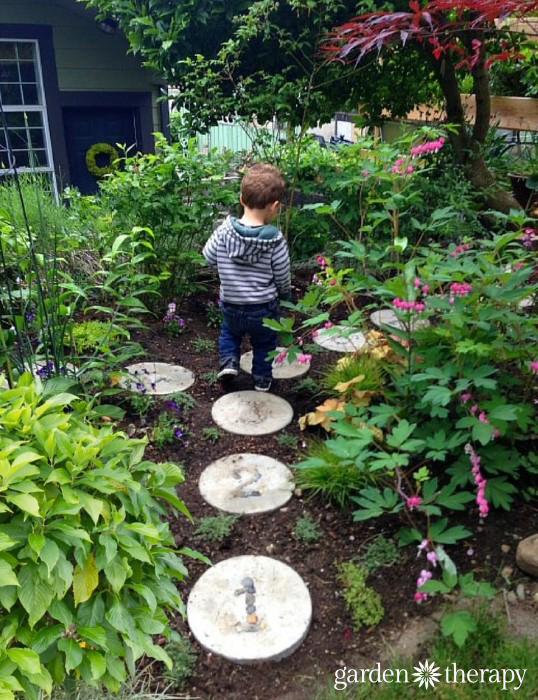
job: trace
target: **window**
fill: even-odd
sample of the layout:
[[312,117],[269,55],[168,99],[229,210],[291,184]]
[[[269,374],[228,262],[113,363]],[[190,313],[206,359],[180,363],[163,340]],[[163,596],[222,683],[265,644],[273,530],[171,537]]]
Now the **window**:
[[[19,169],[43,172],[52,172],[53,166],[38,48],[36,41],[12,40],[0,40],[0,97],[6,121],[6,129],[0,121],[0,173],[4,173],[14,165]],[[8,135],[15,162],[10,164],[8,154]]]

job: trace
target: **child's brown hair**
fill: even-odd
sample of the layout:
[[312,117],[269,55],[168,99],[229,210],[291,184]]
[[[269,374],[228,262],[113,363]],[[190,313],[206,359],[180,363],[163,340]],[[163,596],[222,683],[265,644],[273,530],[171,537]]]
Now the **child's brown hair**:
[[267,164],[256,164],[249,168],[242,180],[241,185],[241,200],[244,206],[253,209],[263,209],[268,205],[283,199],[285,192],[285,182],[279,170],[274,166]]

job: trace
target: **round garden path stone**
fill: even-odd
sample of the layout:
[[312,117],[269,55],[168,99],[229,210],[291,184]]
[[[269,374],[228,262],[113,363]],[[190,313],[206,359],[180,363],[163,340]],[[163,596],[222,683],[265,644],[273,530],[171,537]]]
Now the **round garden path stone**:
[[294,486],[290,470],[282,463],[265,455],[246,453],[228,455],[213,462],[202,473],[199,480],[199,489],[205,501],[216,508],[230,513],[243,514],[265,513],[278,509],[290,499]]
[[314,341],[315,343],[328,350],[339,352],[355,352],[363,347],[366,342],[365,336],[360,332],[349,332],[350,329],[343,326],[334,326],[333,328],[320,330],[315,334]]
[[298,574],[290,567],[274,559],[262,556],[244,555],[225,560],[206,570],[194,586],[187,601],[187,617],[190,628],[197,641],[207,650],[239,664],[245,664],[279,660],[293,653],[300,645],[307,635],[312,616],[312,605],[308,588]]
[[[276,379],[289,379],[305,375],[310,370],[310,362],[304,364],[300,363],[296,360],[291,363],[286,359],[280,363],[273,362],[273,377]],[[240,366],[242,370],[251,375],[252,371],[253,354],[250,350],[242,355],[240,361]],[[276,349],[280,352],[285,351],[285,348],[280,347]]]
[[[374,312],[370,315],[370,321],[376,326],[380,328],[382,324],[393,326],[399,329],[405,329],[402,323],[395,313],[395,312],[390,309],[382,309]],[[413,318],[411,325],[412,329],[416,329],[430,325],[426,319]]]
[[215,402],[212,409],[212,417],[216,424],[221,428],[231,433],[242,435],[254,436],[270,434],[279,431],[288,425],[293,417],[293,409],[287,401],[270,393],[251,391],[240,391],[224,395]]
[[125,368],[129,375],[121,380],[121,386],[133,390],[137,389],[137,384],[141,384],[149,395],[165,395],[186,390],[193,384],[195,380],[194,375],[191,371],[181,366],[166,363],[156,362],[141,362],[129,366]]

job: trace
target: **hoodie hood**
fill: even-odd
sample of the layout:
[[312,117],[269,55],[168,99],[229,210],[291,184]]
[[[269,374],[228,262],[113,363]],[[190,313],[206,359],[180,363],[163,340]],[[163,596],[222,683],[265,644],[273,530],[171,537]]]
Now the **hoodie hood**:
[[228,257],[239,263],[251,264],[259,262],[264,253],[268,251],[272,251],[277,243],[282,239],[282,233],[275,227],[271,225],[262,225],[254,227],[244,225],[231,216],[224,223],[224,241]]

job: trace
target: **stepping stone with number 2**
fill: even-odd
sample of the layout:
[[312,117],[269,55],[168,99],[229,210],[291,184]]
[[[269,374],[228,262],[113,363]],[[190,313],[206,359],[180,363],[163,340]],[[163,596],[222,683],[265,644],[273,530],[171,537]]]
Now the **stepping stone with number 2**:
[[199,480],[199,488],[204,500],[214,507],[227,512],[239,514],[256,514],[274,511],[285,504],[291,497],[294,486],[291,472],[283,463],[265,455],[246,453],[227,455],[211,463],[202,473]]

